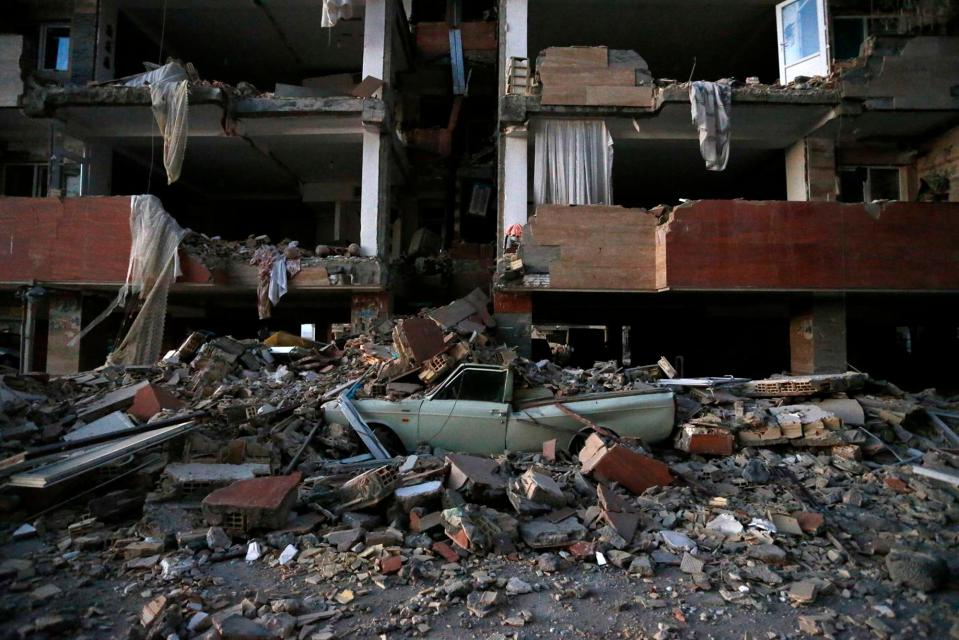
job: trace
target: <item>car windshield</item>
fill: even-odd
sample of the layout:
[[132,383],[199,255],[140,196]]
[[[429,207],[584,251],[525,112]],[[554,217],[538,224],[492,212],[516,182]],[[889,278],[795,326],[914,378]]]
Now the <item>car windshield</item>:
[[504,402],[506,371],[494,370],[466,369],[461,372],[445,387],[435,395],[433,399],[456,400],[465,400],[500,403]]

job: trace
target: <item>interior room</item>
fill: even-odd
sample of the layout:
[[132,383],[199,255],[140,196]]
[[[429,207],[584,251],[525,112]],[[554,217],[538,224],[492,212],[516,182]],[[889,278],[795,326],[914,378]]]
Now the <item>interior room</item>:
[[[654,0],[639,2],[632,0],[530,0],[528,10],[529,56],[532,63],[540,51],[551,46],[605,46],[615,49],[632,49],[644,57],[654,78],[717,80],[726,77],[744,78],[757,75],[763,83],[774,83],[778,77],[775,0],[726,0],[705,2],[694,0]],[[682,14],[684,19],[678,22],[674,16]]]

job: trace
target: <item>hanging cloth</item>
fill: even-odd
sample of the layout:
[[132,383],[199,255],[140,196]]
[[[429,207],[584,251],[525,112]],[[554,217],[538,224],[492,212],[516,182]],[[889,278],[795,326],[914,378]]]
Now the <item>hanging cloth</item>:
[[73,347],[85,335],[118,308],[124,308],[132,296],[142,301],[142,306],[124,338],[106,360],[111,364],[136,365],[151,365],[159,359],[164,329],[169,288],[181,273],[178,255],[179,244],[189,231],[180,227],[176,221],[163,207],[159,199],[152,195],[140,195],[131,197],[131,214],[130,218],[131,244],[127,277],[116,298],[108,308],[83,329],[69,344]]
[[730,132],[731,88],[728,81],[713,82],[703,81],[695,81],[690,84],[689,92],[692,122],[698,129],[701,153],[708,170],[723,171],[727,165],[730,149]]
[[536,204],[586,205],[591,204],[612,204],[613,141],[603,120],[568,120],[547,119],[534,122],[534,197]]
[[352,18],[353,12],[352,0],[323,0],[322,6],[321,27],[331,28],[335,26],[340,19],[348,20]]

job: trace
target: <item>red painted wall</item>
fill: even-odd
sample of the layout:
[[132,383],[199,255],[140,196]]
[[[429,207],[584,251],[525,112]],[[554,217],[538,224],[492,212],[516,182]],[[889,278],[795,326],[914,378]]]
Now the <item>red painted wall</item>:
[[122,283],[126,277],[131,240],[129,224],[130,196],[111,197],[57,198],[14,198],[0,197],[0,283],[39,281],[69,283],[74,282]]
[[888,203],[870,214],[864,205],[827,202],[727,201],[701,201],[675,209],[665,237],[668,286],[672,289],[823,289],[959,290],[959,203]]
[[[50,283],[122,284],[126,279],[131,241],[130,228],[130,196],[59,198],[14,198],[0,197],[0,283],[12,284],[35,281]],[[181,276],[178,282],[207,283],[212,277],[210,271],[199,262],[181,252]]]

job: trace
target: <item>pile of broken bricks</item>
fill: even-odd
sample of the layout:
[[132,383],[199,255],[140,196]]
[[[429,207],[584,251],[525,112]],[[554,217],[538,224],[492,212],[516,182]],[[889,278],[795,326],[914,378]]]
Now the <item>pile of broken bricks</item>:
[[[61,589],[33,570],[51,562],[61,575],[85,577],[115,573],[133,592],[150,594],[129,637],[276,638],[333,638],[349,629],[370,593],[409,584],[418,586],[416,601],[377,618],[375,632],[430,637],[432,619],[457,606],[469,613],[467,620],[498,616],[511,628],[536,623],[531,610],[515,607],[528,592],[548,592],[557,599],[589,597],[590,586],[562,577],[573,565],[589,565],[600,571],[620,571],[631,580],[655,583],[660,575],[679,568],[694,591],[716,594],[727,606],[762,611],[772,599],[810,609],[822,600],[865,598],[893,583],[902,585],[904,597],[928,604],[929,593],[946,587],[955,571],[959,509],[955,490],[895,467],[874,469],[840,456],[748,448],[734,455],[709,460],[668,452],[652,457],[635,443],[605,440],[593,434],[576,458],[510,454],[494,458],[455,454],[414,454],[382,466],[337,476],[266,476],[235,481],[204,496],[199,515],[177,500],[148,503],[142,519],[131,529],[90,522],[62,530],[20,532],[17,537],[41,536],[47,550],[30,559],[0,562],[9,605],[42,607],[52,605]],[[226,562],[271,572],[304,596],[274,598],[252,592],[234,602],[203,597],[209,566]],[[889,638],[891,626],[883,604],[864,620],[816,609],[799,615],[803,632],[829,636],[845,631]],[[60,613],[59,627],[42,618],[33,624],[96,635],[94,623]],[[528,568],[523,577],[498,577],[488,568],[506,563]],[[636,604],[653,609],[668,604],[643,594]],[[179,481],[188,485],[192,478],[175,468]]]
[[[664,577],[679,573],[694,592],[711,595],[725,607],[760,612],[778,601],[799,607],[802,634],[889,637],[927,624],[890,618],[891,606],[877,596],[900,585],[903,601],[939,612],[932,628],[949,631],[957,616],[937,597],[957,576],[959,465],[955,428],[959,403],[929,391],[913,394],[858,374],[742,380],[669,378],[669,374],[605,363],[583,370],[524,360],[495,341],[485,299],[474,294],[453,304],[324,345],[280,333],[265,342],[194,335],[154,367],[108,367],[72,376],[4,375],[0,381],[0,444],[7,459],[0,473],[30,462],[25,454],[143,429],[178,416],[193,415],[196,426],[170,445],[148,451],[136,468],[111,467],[96,480],[123,479],[60,503],[53,496],[32,503],[28,493],[3,490],[0,504],[10,545],[32,545],[26,557],[0,547],[0,614],[17,620],[17,635],[100,637],[115,631],[94,608],[81,611],[60,596],[70,588],[109,580],[140,601],[126,638],[331,638],[359,632],[355,623],[374,594],[400,586],[417,587],[412,601],[383,610],[363,632],[428,637],[443,614],[460,608],[463,626],[498,618],[511,630],[540,622],[523,599],[546,593],[556,602],[590,597],[591,587],[570,575],[582,569],[648,586],[634,597],[643,611],[684,605],[655,590]],[[322,423],[318,406],[352,384],[365,396],[394,398],[425,393],[460,361],[511,364],[524,384],[548,387],[557,397],[667,385],[676,392],[678,421],[673,439],[663,447],[594,433],[574,456],[545,441],[542,453],[479,456],[420,447],[410,455],[376,461],[349,426]],[[236,565],[287,587],[215,596],[213,568]],[[859,599],[875,602],[868,617],[847,615],[834,603]],[[669,623],[663,637],[684,628]]]

